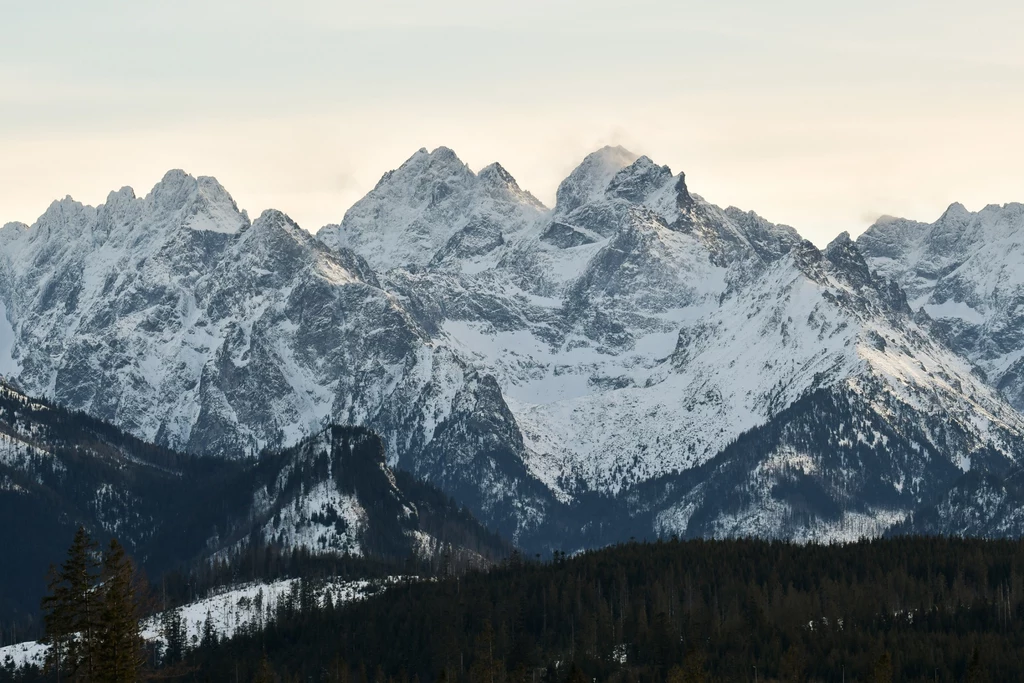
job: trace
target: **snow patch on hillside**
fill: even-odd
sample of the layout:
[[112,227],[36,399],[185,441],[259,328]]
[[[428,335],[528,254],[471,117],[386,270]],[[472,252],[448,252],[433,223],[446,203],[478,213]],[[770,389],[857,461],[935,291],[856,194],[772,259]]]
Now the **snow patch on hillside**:
[[356,496],[339,492],[334,481],[330,479],[319,483],[287,505],[264,526],[263,535],[268,541],[277,542],[288,548],[304,547],[315,553],[332,553],[339,552],[352,555],[362,555],[359,539],[360,535],[365,529],[367,517],[364,509]]
[[0,301],[0,376],[9,377],[17,375],[21,369],[19,364],[13,357],[14,346],[16,341],[16,335],[7,314],[6,306],[3,301]]
[[[285,579],[272,582],[256,582],[214,591],[211,595],[173,610],[180,615],[185,632],[187,647],[193,647],[200,641],[208,617],[218,639],[228,639],[243,631],[258,631],[274,621],[279,608],[289,602],[297,608],[302,579]],[[336,606],[377,595],[393,584],[411,579],[403,577],[390,577],[380,580],[345,581],[333,579],[315,583],[312,588],[313,601],[321,608],[329,601]],[[17,669],[28,665],[42,667],[49,647],[33,640],[0,648],[0,666]],[[164,612],[141,622],[141,634],[146,641],[165,644],[162,628]]]

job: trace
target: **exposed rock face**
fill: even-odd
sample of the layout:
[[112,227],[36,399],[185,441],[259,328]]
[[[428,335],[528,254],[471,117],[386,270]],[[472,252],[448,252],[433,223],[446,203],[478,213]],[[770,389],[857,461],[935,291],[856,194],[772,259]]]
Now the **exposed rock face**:
[[5,371],[27,390],[115,423],[141,437],[164,445],[199,453],[241,454],[294,442],[332,420],[371,427],[388,439],[390,462],[421,471],[418,459],[440,423],[455,423],[453,396],[473,396],[476,371],[449,349],[434,342],[390,292],[384,291],[367,262],[348,250],[332,251],[279,212],[267,211],[252,224],[215,180],[171,172],[142,200],[128,189],[113,194],[97,209],[67,199],[54,204],[32,228],[12,224],[0,231],[0,289],[9,322],[10,356]]
[[[473,173],[448,149],[418,152],[355,205],[340,224],[311,237],[278,212],[266,212],[251,225],[216,182],[172,173],[143,200],[123,190],[98,209],[58,202],[33,227],[9,226],[0,232],[0,293],[11,323],[9,373],[23,385],[168,445],[216,453],[295,441],[329,419],[378,430],[388,445],[388,461],[438,484],[506,534],[527,545],[588,544],[656,533],[757,533],[799,538],[884,531],[973,462],[999,468],[1020,458],[1024,422],[965,358],[947,348],[874,255],[844,234],[821,252],[791,229],[734,208],[720,209],[691,192],[683,175],[620,148],[604,148],[587,157],[559,187],[555,209],[546,210],[498,164]],[[771,493],[788,490],[771,468],[792,461],[827,474],[821,510],[861,515],[822,531],[809,515],[782,522],[797,499]],[[762,493],[735,505],[699,493],[699,485],[751,490],[755,478]],[[839,423],[810,420],[810,396],[825,397]],[[763,428],[776,440],[740,453],[732,443]],[[884,242],[892,252],[919,238],[920,229],[910,225]],[[704,511],[690,522],[664,512],[693,504]],[[769,520],[750,521],[759,507],[780,513]],[[585,520],[605,514],[623,518],[596,526]],[[865,468],[853,486],[842,468]],[[902,481],[897,496],[881,491]]]
[[1024,205],[988,206],[974,214],[959,204],[953,204],[935,223],[929,224],[894,218],[882,218],[859,238],[857,243],[873,270],[897,281],[906,292],[913,310],[924,312],[933,320],[936,331],[957,351],[978,365],[991,383],[1018,409],[1024,409],[1024,266]]
[[323,227],[317,236],[332,248],[351,249],[365,256],[374,269],[386,270],[395,265],[446,267],[457,269],[478,270],[492,265],[495,250],[536,221],[545,207],[528,193],[521,190],[512,176],[496,162],[475,174],[450,149],[442,147],[430,152],[422,148],[400,167],[385,174],[374,189],[347,212],[341,224]]

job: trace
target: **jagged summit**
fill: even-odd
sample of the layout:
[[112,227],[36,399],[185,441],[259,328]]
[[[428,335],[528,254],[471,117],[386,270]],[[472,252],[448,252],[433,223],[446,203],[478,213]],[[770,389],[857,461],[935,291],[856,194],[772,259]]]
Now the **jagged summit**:
[[68,195],[62,199],[53,201],[26,234],[33,234],[41,231],[54,236],[63,235],[68,241],[88,230],[88,227],[94,219],[96,212],[96,208],[82,204]]
[[[33,225],[31,230],[50,231],[71,235],[77,231],[95,231],[94,237],[102,242],[127,239],[153,242],[178,229],[231,235],[243,231],[250,223],[245,211],[239,209],[227,190],[214,178],[205,176],[194,177],[178,169],[167,172],[145,197],[139,198],[129,185],[108,194],[104,203],[95,207],[83,204],[69,196],[53,202]],[[128,238],[138,229],[144,229],[145,235]]]
[[[56,204],[31,228],[4,237],[0,289],[8,320],[17,325],[0,336],[21,335],[11,342],[11,365],[20,368],[19,382],[120,425],[145,438],[191,450],[233,452],[260,447],[278,438],[293,441],[329,412],[335,397],[363,415],[375,414],[386,395],[344,396],[372,374],[396,379],[406,372],[416,372],[418,380],[432,375],[429,352],[404,369],[399,360],[423,333],[394,304],[363,259],[343,250],[330,252],[279,210],[266,210],[252,226],[217,181],[172,171],[148,196],[94,209],[71,203]],[[394,357],[381,366],[352,367],[361,350],[372,347]],[[235,411],[260,412],[262,424],[237,430]],[[326,368],[345,365],[349,386],[320,377]],[[387,341],[370,341],[386,318]],[[93,378],[73,387],[64,381],[72,375]]]
[[310,235],[309,233],[302,230],[294,220],[284,212],[276,209],[265,209],[253,223],[253,229],[257,224],[270,225],[282,229],[290,233]]
[[922,312],[935,321],[936,330],[951,347],[979,365],[991,382],[1018,410],[1024,408],[1024,275],[1024,205],[1011,203],[1002,206],[990,205],[976,212],[969,211],[962,204],[954,203],[934,222],[930,224],[901,219],[875,223],[856,241],[872,269],[882,276],[895,280],[906,293],[913,309]]
[[[415,152],[346,213],[343,221],[311,237],[279,211],[265,211],[251,225],[217,181],[173,171],[143,199],[123,190],[96,211],[74,203],[56,206],[36,227],[5,230],[0,247],[0,292],[10,325],[0,330],[19,383],[165,444],[218,453],[291,443],[332,421],[368,426],[386,435],[390,461],[443,487],[504,532],[522,539],[557,538],[563,514],[585,517],[590,496],[628,496],[648,514],[672,516],[639,531],[711,529],[813,538],[820,533],[772,493],[799,467],[820,488],[819,497],[868,521],[828,533],[871,527],[877,534],[946,483],[962,462],[993,463],[1018,459],[1024,423],[968,361],[951,352],[937,331],[947,312],[986,317],[994,292],[1010,292],[1024,255],[1015,247],[1022,210],[986,207],[957,228],[954,213],[933,226],[902,221],[879,222],[856,242],[842,234],[824,250],[749,210],[721,209],[690,190],[685,175],[617,146],[590,153],[561,184],[553,211],[540,204],[498,163],[473,172],[450,148]],[[1012,396],[1022,323],[1010,316],[999,326],[972,329],[977,358],[1005,360],[997,387]],[[719,499],[737,494],[779,514],[751,521],[755,508],[727,511]],[[717,457],[731,462],[715,473],[715,499],[700,500],[702,477]],[[772,437],[741,453],[727,448],[752,430],[768,430]],[[985,244],[971,270],[976,290],[952,288],[953,279]],[[677,474],[678,507],[649,487]],[[909,310],[904,290],[929,295],[923,316]],[[847,478],[843,458],[854,458],[857,480]],[[691,526],[687,511],[700,507],[703,520]],[[887,279],[896,271],[910,273],[895,285]],[[1001,311],[1019,310],[1011,297]]]
[[601,196],[614,176],[620,171],[636,161],[640,157],[620,146],[606,146],[588,155],[584,159],[559,186],[556,193],[555,214],[567,214],[580,206]]
[[827,245],[824,251],[825,257],[836,266],[845,271],[854,283],[862,285],[869,283],[871,279],[871,275],[865,259],[847,231],[843,231]]
[[966,220],[971,216],[971,212],[961,202],[952,202],[943,213],[939,221],[962,220]]
[[458,156],[454,150],[444,146],[440,146],[431,151],[426,148],[420,148],[396,169],[392,173],[398,174],[401,179],[411,179],[414,175],[426,172],[443,173],[447,172],[464,175],[471,172],[469,168]]
[[231,234],[237,233],[249,226],[248,215],[239,208],[228,192],[215,178],[207,176],[194,177],[181,170],[170,170],[144,199],[158,211],[181,214],[183,226],[193,230]]
[[853,243],[850,233],[847,231],[843,231],[836,236],[825,248],[826,253],[836,249],[846,248]]
[[495,162],[485,167],[478,172],[478,177],[482,180],[491,184],[497,187],[506,187],[511,189],[516,192],[521,191],[517,182],[513,176],[498,162]]
[[498,247],[534,223],[546,208],[529,193],[522,190],[511,174],[498,164],[491,164],[475,174],[450,148],[440,147],[431,152],[421,149],[398,168],[387,173],[370,193],[351,207],[340,224],[324,226],[317,234],[318,239],[331,248],[347,248],[361,253],[375,269],[383,272],[397,267],[453,264],[453,257],[472,257],[483,262]]
[[439,162],[447,162],[461,164],[463,163],[454,150],[446,146],[437,146],[434,150],[427,152],[426,148],[422,148],[416,153],[419,155],[426,153],[431,160]]
[[108,206],[121,205],[129,203],[137,199],[137,197],[133,188],[129,186],[124,186],[118,190],[111,191],[108,195],[104,204]]
[[864,286],[871,283],[871,275],[867,263],[848,232],[844,231],[831,241],[824,250],[824,255],[829,261],[846,274],[853,285]]
[[606,188],[608,194],[636,203],[643,203],[650,194],[664,186],[672,177],[672,172],[668,166],[660,166],[656,164],[647,156],[641,156],[628,166],[624,167],[612,177]]

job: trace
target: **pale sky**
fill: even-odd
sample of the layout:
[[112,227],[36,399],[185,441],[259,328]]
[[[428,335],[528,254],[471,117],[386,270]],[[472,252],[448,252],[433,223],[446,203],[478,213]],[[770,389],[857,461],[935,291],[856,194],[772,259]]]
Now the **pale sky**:
[[53,199],[67,195],[94,205],[125,184],[144,195],[170,167],[217,177],[253,218],[266,208],[282,209],[310,231],[341,219],[347,207],[420,147],[451,146],[474,170],[498,160],[529,190],[550,205],[558,183],[585,154],[604,144],[621,144],[687,175],[690,188],[710,201],[757,211],[823,245],[843,229],[856,235],[882,213],[932,221],[954,200],[976,210],[989,203],[1024,201],[1024,3],[876,0],[847,3],[812,1],[547,0],[541,1],[394,0],[361,4],[336,0],[178,0],[167,2],[100,0],[0,1],[0,221],[33,222]]

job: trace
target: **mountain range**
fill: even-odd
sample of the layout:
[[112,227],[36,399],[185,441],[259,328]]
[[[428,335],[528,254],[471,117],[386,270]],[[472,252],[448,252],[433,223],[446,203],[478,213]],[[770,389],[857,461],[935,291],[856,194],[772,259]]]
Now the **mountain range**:
[[[974,215],[955,204],[933,225],[883,218],[855,241],[844,233],[823,249],[751,212],[716,206],[691,191],[684,175],[617,146],[589,154],[558,188],[555,207],[545,207],[497,163],[474,173],[448,148],[418,151],[333,224],[312,235],[276,210],[250,220],[215,179],[171,171],[143,198],[124,187],[93,208],[68,198],[54,203],[34,225],[10,224],[0,230],[0,370],[18,390],[101,419],[159,447],[235,463],[300,442],[334,423],[363,427],[382,438],[385,465],[429,482],[471,509],[482,522],[526,548],[576,550],[636,536],[761,536],[809,540],[844,540],[902,530],[957,531],[977,499],[957,493],[988,481],[988,499],[1017,495],[1011,481],[1024,453],[1022,206],[989,207]],[[1020,534],[1019,522],[974,526],[978,533]]]

